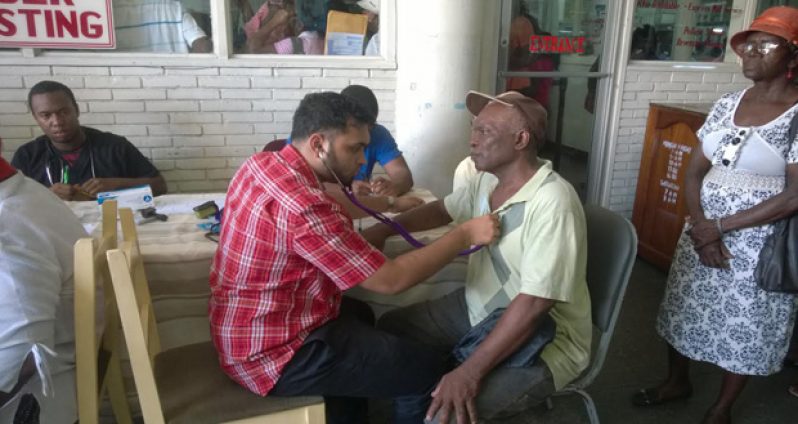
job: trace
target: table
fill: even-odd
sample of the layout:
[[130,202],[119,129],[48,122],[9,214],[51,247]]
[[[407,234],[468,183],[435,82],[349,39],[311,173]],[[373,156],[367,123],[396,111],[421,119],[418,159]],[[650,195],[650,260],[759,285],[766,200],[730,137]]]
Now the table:
[[[167,349],[210,339],[207,302],[210,294],[208,280],[210,265],[218,245],[205,237],[205,231],[198,228],[196,224],[206,221],[195,218],[192,208],[209,200],[215,201],[220,208],[224,206],[225,193],[204,193],[200,194],[168,194],[154,198],[157,211],[170,217],[166,222],[154,221],[137,225],[140,246],[151,290],[163,348]],[[459,258],[425,282],[399,295],[382,295],[357,287],[346,293],[369,303],[378,316],[390,309],[441,296],[463,285],[465,279],[467,258]],[[101,214],[99,206],[94,202],[67,202],[89,233],[95,236],[99,235]],[[411,249],[410,245],[398,235],[387,239],[384,251],[387,257],[395,257]],[[414,234],[422,243],[430,243],[449,231],[451,227],[443,227]],[[436,200],[430,191],[422,189],[414,189],[410,194],[421,198],[428,202]],[[377,222],[373,217],[354,220],[355,228],[367,228]]]
[[[224,206],[225,193],[204,193],[199,194],[171,194],[155,197],[155,204],[157,211],[168,216],[167,222],[153,221],[137,225],[140,246],[149,282],[163,347],[167,349],[210,339],[207,310],[207,302],[210,293],[208,279],[211,262],[218,244],[206,239],[204,230],[197,227],[197,223],[209,221],[197,218],[193,213],[192,208],[209,200],[215,201],[220,208]],[[67,202],[90,234],[99,236],[100,208],[95,202]]]

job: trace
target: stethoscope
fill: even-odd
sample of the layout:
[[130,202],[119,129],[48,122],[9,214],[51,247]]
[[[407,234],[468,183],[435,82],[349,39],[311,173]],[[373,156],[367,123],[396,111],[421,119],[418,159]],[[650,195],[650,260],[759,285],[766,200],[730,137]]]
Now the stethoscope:
[[[380,212],[374,210],[366,206],[360,202],[352,191],[350,186],[345,185],[337,175],[326,162],[326,151],[324,157],[320,153],[319,157],[327,170],[331,173],[346,196],[353,204],[373,217],[383,224],[387,225],[397,232],[401,236],[412,246],[416,248],[421,248],[427,246],[418,240],[405,228],[399,223]],[[478,245],[458,253],[458,256],[467,256],[481,249],[484,246]]]
[[[52,176],[52,172],[51,168],[53,160],[52,146],[48,146],[48,159],[47,164],[45,167],[45,172],[51,186],[55,183]],[[89,151],[90,166],[92,178],[96,178],[94,159],[93,152],[88,144],[88,139],[85,146]],[[59,158],[61,170],[61,178],[58,182],[63,182],[64,171],[65,169],[65,164],[63,158]]]

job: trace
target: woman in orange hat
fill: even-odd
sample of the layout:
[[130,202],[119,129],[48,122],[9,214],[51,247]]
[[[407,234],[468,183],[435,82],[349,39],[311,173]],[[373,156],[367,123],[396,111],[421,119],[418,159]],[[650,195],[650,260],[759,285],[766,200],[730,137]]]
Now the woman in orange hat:
[[734,35],[729,43],[741,58],[743,75],[753,82],[753,86],[741,91],[724,95],[715,104],[698,134],[701,144],[691,157],[685,181],[685,197],[690,218],[678,243],[657,320],[657,331],[669,345],[669,374],[659,386],[637,392],[631,401],[637,406],[650,406],[688,397],[693,393],[688,371],[690,361],[710,362],[724,370],[720,395],[704,416],[703,423],[730,423],[732,405],[751,375],[769,375],[780,371],[787,351],[798,304],[794,295],[763,291],[757,284],[754,273],[764,241],[773,231],[772,223],[798,212],[798,138],[788,139],[789,127],[798,113],[798,87],[795,82],[798,59],[798,8],[774,7],[763,12],[748,29]]

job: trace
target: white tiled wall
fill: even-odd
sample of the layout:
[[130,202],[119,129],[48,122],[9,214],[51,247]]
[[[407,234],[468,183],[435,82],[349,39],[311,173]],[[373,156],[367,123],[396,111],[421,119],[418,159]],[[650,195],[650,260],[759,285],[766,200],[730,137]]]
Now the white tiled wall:
[[309,92],[330,90],[339,91],[349,84],[362,84],[371,87],[379,100],[380,110],[379,122],[394,131],[394,120],[396,76],[393,70],[302,68],[246,68],[212,67],[203,68],[129,67],[1,66],[0,71],[0,136],[3,140],[3,156],[9,160],[20,145],[41,134],[26,104],[28,89],[39,81],[47,79],[59,81],[73,89],[81,111],[80,124],[125,136],[147,156],[163,174],[169,185],[170,192],[211,191],[225,191],[229,179],[243,161],[273,139],[286,137],[290,133],[292,115],[301,98]]
[[690,70],[671,70],[663,71],[631,66],[627,70],[623,90],[620,118],[612,173],[610,195],[610,208],[630,217],[632,212],[649,107],[649,103],[712,103],[723,94],[742,89],[750,85],[750,81],[744,78],[736,65],[710,71]]

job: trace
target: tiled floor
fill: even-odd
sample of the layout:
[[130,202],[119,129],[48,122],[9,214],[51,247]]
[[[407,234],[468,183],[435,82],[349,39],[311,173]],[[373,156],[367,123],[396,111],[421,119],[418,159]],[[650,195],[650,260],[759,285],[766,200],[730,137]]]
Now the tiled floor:
[[[692,369],[694,396],[688,400],[647,409],[636,408],[630,404],[629,397],[635,390],[655,385],[665,372],[666,360],[665,346],[653,330],[657,308],[664,288],[665,274],[639,260],[634,269],[614,337],[610,346],[607,359],[600,375],[588,391],[595,400],[601,422],[607,424],[682,424],[699,423],[705,411],[713,401],[720,385],[720,373],[718,369],[706,364],[696,364]],[[798,399],[789,395],[786,390],[789,383],[798,382],[798,368],[792,368],[770,377],[752,379],[738,401],[734,413],[734,424],[798,424]],[[554,399],[554,410],[548,411],[543,408],[530,416],[520,417],[509,422],[513,424],[576,424],[589,422],[580,398],[574,396]],[[373,417],[374,424],[385,424],[390,408],[382,402],[376,402]],[[103,422],[113,422],[107,415]]]
[[[712,404],[720,386],[720,372],[716,367],[705,364],[695,364],[691,372],[694,388],[694,396],[689,400],[647,409],[633,407],[629,400],[631,394],[638,389],[655,385],[664,374],[666,365],[666,347],[654,331],[655,316],[664,286],[665,274],[643,262],[638,261],[634,269],[617,327],[603,370],[589,391],[596,403],[601,422],[611,424],[632,424],[699,423],[706,409]],[[792,368],[770,377],[752,379],[740,397],[735,408],[733,418],[735,424],[798,424],[798,399],[789,395],[786,390],[787,386],[798,381],[798,369]],[[555,399],[555,409],[513,423],[577,424],[589,422],[580,401],[577,397]]]

